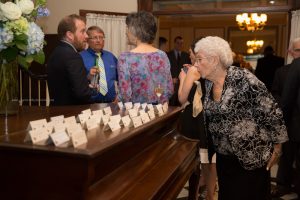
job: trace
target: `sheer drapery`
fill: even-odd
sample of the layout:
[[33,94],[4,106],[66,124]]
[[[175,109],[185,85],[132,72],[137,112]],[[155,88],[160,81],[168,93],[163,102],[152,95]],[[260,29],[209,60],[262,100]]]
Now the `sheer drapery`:
[[88,13],[86,16],[87,23],[87,27],[94,26],[92,25],[98,26],[104,31],[105,35],[105,42],[104,49],[109,51],[111,52],[117,57],[121,54],[119,53],[129,50],[129,46],[127,45],[126,32],[126,24],[125,22],[126,16],[120,16],[112,15],[100,14]]
[[[291,25],[291,29],[290,40],[291,41],[296,38],[299,37],[300,37],[300,10],[295,10],[297,11],[292,11]],[[287,63],[291,63],[291,62],[293,58],[289,55],[287,61]]]

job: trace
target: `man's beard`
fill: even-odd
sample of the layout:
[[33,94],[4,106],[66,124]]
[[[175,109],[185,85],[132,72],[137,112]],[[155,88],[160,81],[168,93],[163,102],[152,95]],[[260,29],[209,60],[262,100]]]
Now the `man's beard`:
[[86,43],[87,45],[86,41],[80,42],[76,36],[74,39],[74,44],[73,44],[77,51],[81,51],[85,49],[86,47]]

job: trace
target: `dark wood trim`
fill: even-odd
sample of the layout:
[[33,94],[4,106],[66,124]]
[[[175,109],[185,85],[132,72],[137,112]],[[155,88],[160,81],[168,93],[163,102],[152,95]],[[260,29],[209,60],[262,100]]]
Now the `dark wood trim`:
[[[241,13],[241,10],[240,8],[214,8],[214,9],[194,10],[189,10],[169,11],[153,11],[153,14],[157,16],[164,15],[187,15],[191,14],[191,15],[195,14],[200,15],[204,15],[227,14],[234,14]],[[266,13],[267,12],[289,12],[292,8],[292,6],[288,5],[289,6],[284,6],[276,7],[276,9],[275,9],[271,7],[267,7],[247,8],[243,8],[243,10],[242,12],[258,12],[258,13],[262,12]]]
[[145,11],[152,12],[153,10],[153,0],[137,0],[138,6],[138,11],[144,10]]
[[127,13],[111,12],[104,11],[88,10],[79,10],[79,15],[85,17],[86,17],[87,12],[88,13],[102,14],[113,15],[126,16],[129,14]]

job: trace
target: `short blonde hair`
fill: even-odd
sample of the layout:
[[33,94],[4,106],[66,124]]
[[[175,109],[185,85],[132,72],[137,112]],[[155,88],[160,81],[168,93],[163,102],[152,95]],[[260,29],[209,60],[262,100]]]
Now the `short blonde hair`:
[[232,65],[233,61],[232,51],[228,42],[221,38],[216,36],[209,36],[204,38],[203,38],[196,43],[194,51],[197,53],[199,51],[200,51],[209,56],[218,56],[222,65],[227,68]]

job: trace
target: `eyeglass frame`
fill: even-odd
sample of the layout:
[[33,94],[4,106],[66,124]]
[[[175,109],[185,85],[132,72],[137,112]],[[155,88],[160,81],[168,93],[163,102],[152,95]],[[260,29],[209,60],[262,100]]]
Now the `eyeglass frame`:
[[88,37],[88,39],[92,40],[96,40],[103,41],[105,40],[105,36],[96,36],[92,37]]

